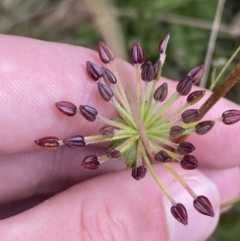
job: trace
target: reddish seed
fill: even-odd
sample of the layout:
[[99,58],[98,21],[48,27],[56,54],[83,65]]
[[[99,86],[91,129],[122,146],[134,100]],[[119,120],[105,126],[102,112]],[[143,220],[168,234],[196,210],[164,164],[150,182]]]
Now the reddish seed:
[[188,142],[181,142],[177,148],[177,150],[178,154],[183,155],[188,154],[194,151],[195,149],[194,145],[192,143]]
[[106,137],[114,137],[115,133],[115,129],[116,130],[114,127],[110,126],[104,126],[99,130],[102,135]]
[[174,137],[175,138],[180,136],[184,133],[185,129],[183,127],[179,126],[172,126],[170,130],[170,134],[169,132],[170,137]]
[[156,153],[155,152],[154,159],[156,161],[161,162],[166,163],[164,162],[169,162],[170,160],[170,158],[166,151],[162,150],[160,151]]
[[187,75],[188,78],[189,76],[190,80],[191,78],[192,84],[196,84],[201,78],[203,74],[204,70],[204,65],[200,65],[196,67],[191,70]]
[[197,90],[199,91],[195,91],[189,94],[187,98],[187,102],[191,104],[192,105],[196,103],[201,100],[204,95],[205,95],[206,91],[204,90]]
[[117,80],[115,76],[111,71],[106,68],[102,67],[103,77],[106,83],[111,84],[116,84]]
[[99,82],[98,83],[98,90],[101,96],[104,100],[108,102],[109,101],[111,100],[114,94],[111,88],[106,85]]
[[180,81],[179,82],[176,87],[176,91],[181,95],[184,96],[188,95],[191,90],[192,86],[192,81],[187,77],[186,77]]
[[57,137],[53,136],[50,136],[46,137],[39,139],[35,141],[36,144],[47,149],[55,150],[58,146],[59,148],[59,141],[58,143],[59,139]]
[[228,125],[233,124],[239,121],[240,119],[240,111],[238,110],[228,110],[224,112],[223,111],[222,118],[223,123]]
[[132,176],[135,180],[139,180],[145,177],[147,170],[147,168],[145,166],[141,165],[142,166],[133,167],[132,170]]
[[214,217],[215,213],[214,213],[212,205],[210,201],[206,197],[201,195],[202,196],[199,196],[194,200],[193,205],[196,210],[202,214],[209,216]]
[[87,61],[86,64],[86,68],[88,76],[93,80],[97,81],[98,80],[102,77],[103,73],[102,75],[102,69],[97,65],[89,61]]
[[81,148],[85,146],[86,144],[83,136],[79,135],[75,135],[75,136],[68,137],[63,140],[63,142],[66,146],[76,148]]
[[181,116],[184,123],[190,123],[196,121],[199,115],[199,110],[197,109],[189,109],[185,111],[184,111]]
[[168,91],[168,87],[167,83],[164,83],[161,85],[155,90],[154,95],[154,99],[161,102],[165,101],[165,100],[167,97]]
[[76,113],[77,108],[73,103],[65,101],[59,101],[61,102],[57,102],[55,105],[59,110],[60,111],[64,114],[68,116],[74,116]]
[[141,77],[143,81],[151,81],[153,80],[155,76],[155,72],[152,64],[151,61],[147,61],[147,62],[144,66],[141,73]]
[[139,42],[135,42],[132,48],[130,56],[131,62],[134,64],[142,64],[145,60],[145,54],[143,49]]
[[160,54],[165,54],[168,43],[170,36],[170,34],[168,34],[160,41],[158,49]]
[[99,168],[100,164],[100,163],[97,156],[95,155],[89,155],[85,157],[82,162],[82,167],[84,167],[86,169],[91,170],[95,170]]
[[80,105],[80,107],[79,108],[82,115],[85,119],[92,122],[95,121],[96,117],[98,113],[96,109],[90,106],[86,105]]
[[179,203],[177,203],[177,204],[171,207],[171,212],[174,218],[178,221],[185,225],[189,224],[188,223],[188,215],[186,209],[183,204]]
[[198,123],[195,127],[195,131],[198,135],[202,135],[205,134],[210,131],[213,127],[215,123],[215,121],[208,120],[210,121],[205,121]]
[[110,158],[117,158],[121,157],[121,152],[115,148],[108,148],[106,152],[106,156]]
[[196,158],[194,156],[190,155],[185,155],[181,161],[180,160],[180,164],[183,169],[190,170],[196,169],[198,166],[198,162]]
[[98,45],[98,50],[99,56],[103,63],[108,63],[114,60],[114,56],[112,52],[108,46],[102,42],[99,42]]

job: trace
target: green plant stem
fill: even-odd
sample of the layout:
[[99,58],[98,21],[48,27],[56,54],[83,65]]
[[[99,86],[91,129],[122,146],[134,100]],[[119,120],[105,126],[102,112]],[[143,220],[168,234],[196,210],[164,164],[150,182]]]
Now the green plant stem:
[[152,165],[149,160],[144,149],[143,145],[141,143],[142,148],[141,148],[143,152],[142,152],[145,163],[147,165],[148,169],[150,172],[152,176],[158,185],[165,195],[169,200],[173,206],[177,204],[176,203],[173,198],[170,194],[167,189],[160,180],[157,175],[152,166]]
[[172,174],[177,180],[184,188],[193,198],[194,199],[198,198],[197,197],[197,196],[194,191],[190,188],[184,180],[175,170],[169,163],[164,163],[164,165]]
[[235,204],[239,202],[240,202],[240,196],[239,196],[235,198],[221,204],[220,207],[221,210],[227,207]]
[[225,71],[226,69],[232,61],[240,51],[240,46],[239,46],[227,62],[219,73],[216,78],[213,82],[209,88],[209,90],[211,90],[212,91],[221,77]]

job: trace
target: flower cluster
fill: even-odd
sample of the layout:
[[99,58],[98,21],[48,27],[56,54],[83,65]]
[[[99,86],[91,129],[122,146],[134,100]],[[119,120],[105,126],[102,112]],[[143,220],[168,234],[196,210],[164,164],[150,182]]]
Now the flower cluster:
[[[175,93],[168,98],[168,87],[167,83],[159,83],[161,72],[166,56],[165,54],[169,38],[167,34],[160,43],[158,49],[160,56],[155,65],[148,61],[143,65],[145,61],[145,53],[139,42],[135,42],[131,50],[130,59],[136,70],[136,76],[135,89],[128,85],[124,87],[118,75],[114,63],[114,56],[112,52],[104,43],[100,42],[98,46],[98,51],[101,61],[109,66],[109,68],[99,66],[89,61],[86,62],[86,70],[89,78],[96,82],[99,94],[105,101],[114,106],[119,115],[112,119],[108,119],[102,116],[94,107],[86,105],[80,105],[79,108],[74,104],[67,101],[61,101],[56,103],[56,107],[64,114],[71,117],[79,114],[89,122],[93,122],[98,121],[104,124],[97,135],[89,136],[76,135],[68,137],[62,140],[54,136],[50,136],[39,139],[34,142],[41,147],[51,149],[55,149],[62,145],[80,149],[88,145],[106,141],[109,145],[104,156],[98,156],[94,154],[86,156],[82,161],[82,167],[89,170],[96,170],[104,163],[110,159],[117,159],[124,158],[127,167],[132,169],[131,175],[136,181],[144,178],[148,170],[171,203],[171,213],[177,220],[185,225],[188,223],[188,216],[186,208],[182,204],[175,201],[156,174],[152,166],[152,162],[159,162],[167,168],[183,186],[193,198],[193,205],[197,211],[205,215],[214,216],[214,212],[211,203],[205,196],[195,194],[193,190],[189,187],[173,168],[170,162],[179,162],[182,168],[189,170],[194,169],[198,167],[198,160],[191,154],[195,149],[193,144],[186,141],[176,142],[176,138],[193,133],[200,135],[205,134],[210,131],[217,122],[222,122],[227,125],[232,124],[240,120],[240,110],[228,110],[223,113],[221,117],[211,120],[199,121],[199,110],[191,107],[196,103],[205,95],[205,90],[198,90],[190,93],[192,86],[198,82],[201,77],[204,70],[204,65],[198,66],[189,71],[187,75],[177,84]],[[182,96],[186,96],[186,103],[171,113],[166,114],[166,110]]]

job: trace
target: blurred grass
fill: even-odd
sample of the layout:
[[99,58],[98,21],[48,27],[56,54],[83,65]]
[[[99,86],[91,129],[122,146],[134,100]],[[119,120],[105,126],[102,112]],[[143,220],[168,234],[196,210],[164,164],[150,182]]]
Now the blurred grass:
[[[165,0],[112,0],[112,5],[107,5],[107,11],[95,5],[103,2],[99,0],[2,0],[0,3],[0,33],[24,36],[44,40],[75,44],[95,49],[99,40],[107,41],[111,39],[110,43],[111,48],[117,40],[115,37],[120,35],[123,40],[120,44],[119,48],[115,45],[113,50],[119,56],[127,56],[134,41],[137,40],[141,42],[147,54],[147,58],[154,62],[158,57],[157,47],[160,40],[166,33],[170,33],[171,37],[167,52],[167,60],[163,72],[164,76],[174,79],[179,80],[194,66],[203,63],[206,52],[212,24],[214,17],[218,0],[177,0],[173,1]],[[214,51],[213,60],[213,64],[219,70],[240,44],[240,0],[227,0],[224,9],[220,28]],[[240,239],[240,204],[222,216],[218,228],[209,241],[221,240],[236,241]],[[240,84],[238,84],[228,93],[227,97],[235,102],[240,103]],[[109,20],[106,20],[107,15],[117,22],[119,29],[109,31]],[[227,73],[240,59],[239,54],[229,67]],[[101,30],[101,24],[106,27]],[[125,53],[123,49],[127,49]]]

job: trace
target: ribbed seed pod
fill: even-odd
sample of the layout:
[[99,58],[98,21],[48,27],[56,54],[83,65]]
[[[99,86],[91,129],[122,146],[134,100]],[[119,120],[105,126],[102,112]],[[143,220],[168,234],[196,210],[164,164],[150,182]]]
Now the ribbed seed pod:
[[228,125],[233,124],[239,121],[240,119],[240,111],[238,110],[228,110],[224,112],[223,111],[222,118],[223,123]]
[[179,126],[172,126],[170,130],[170,134],[169,132],[170,137],[174,137],[175,138],[180,136],[184,133],[185,129],[183,127]]
[[147,61],[147,62],[144,66],[141,73],[141,77],[143,81],[150,81],[154,80],[155,74],[155,72],[152,64],[151,61]]
[[195,149],[194,145],[192,143],[188,142],[183,142],[179,143],[179,144],[177,148],[177,153],[181,155],[189,154],[190,153],[194,151]]
[[195,131],[198,135],[202,135],[205,134],[210,131],[213,127],[215,123],[215,121],[208,120],[210,121],[205,121],[198,123],[195,127]]
[[117,80],[115,76],[111,71],[104,67],[102,67],[103,77],[106,83],[111,84],[116,84]]
[[193,205],[196,210],[202,214],[213,217],[215,216],[215,213],[214,213],[212,205],[210,201],[205,196],[201,195],[202,196],[199,196],[194,200]]
[[90,78],[95,81],[99,80],[102,76],[102,70],[99,66],[95,64],[90,61],[87,61],[86,63],[86,67],[87,73]]
[[112,98],[114,94],[111,88],[106,85],[99,82],[98,83],[98,90],[101,96],[105,101],[109,102]]
[[206,92],[205,90],[198,90],[196,91],[195,91],[189,94],[187,98],[187,102],[191,104],[191,105],[195,104],[202,99],[203,95],[204,96]]
[[102,62],[107,64],[108,63],[114,60],[114,56],[112,52],[108,46],[102,42],[99,42],[98,45],[98,50],[99,56]]
[[96,109],[90,106],[86,105],[80,105],[79,109],[80,111],[80,112],[85,119],[92,122],[95,121],[96,117],[98,113]]
[[180,160],[180,164],[183,169],[190,170],[196,169],[198,166],[198,162],[196,158],[194,156],[190,155],[185,155],[181,161]]
[[164,83],[161,85],[155,90],[154,95],[154,99],[161,102],[165,101],[166,97],[167,99],[168,91],[168,87],[167,83]]
[[106,152],[106,156],[110,158],[117,158],[121,157],[121,152],[115,148],[108,148]]
[[196,121],[199,115],[199,110],[197,109],[189,109],[185,111],[184,111],[181,116],[184,123],[190,123]]
[[61,102],[57,102],[55,105],[58,109],[60,111],[64,114],[68,116],[74,116],[76,113],[77,108],[73,103],[65,101],[59,101]]
[[58,146],[59,148],[59,138],[58,138],[54,136],[48,136],[43,138],[42,138],[35,141],[36,144],[47,149],[55,150]]
[[142,166],[133,167],[132,170],[132,176],[135,180],[139,180],[145,177],[147,170],[147,168],[145,166],[141,165]]
[[88,155],[83,159],[82,163],[82,167],[86,168],[84,169],[93,170],[98,169],[100,165],[100,163],[97,156],[95,155]]
[[131,62],[134,64],[142,64],[145,60],[145,54],[143,49],[139,42],[135,42],[132,48],[130,56]]
[[154,154],[154,160],[160,162],[164,162],[162,163],[168,162],[170,161],[170,157],[167,153],[166,151],[162,150]]
[[174,218],[183,224],[186,225],[188,224],[188,215],[186,209],[183,204],[179,203],[177,203],[177,204],[171,207],[171,212]]
[[178,82],[177,87],[176,85],[176,90],[180,95],[184,96],[188,95],[191,90],[192,86],[192,82],[190,78],[186,77],[184,78]]
[[114,127],[110,126],[104,126],[99,130],[102,135],[106,137],[114,137],[115,133],[115,129],[116,130]]
[[170,34],[165,35],[164,37],[160,42],[158,48],[159,53],[161,54],[165,54],[169,39],[170,38]]
[[192,83],[192,84],[196,84],[201,78],[203,74],[204,70],[204,65],[200,65],[198,66],[197,66],[188,72],[190,73],[187,74],[187,78],[188,77],[191,79]]
[[86,144],[83,136],[79,135],[73,135],[75,136],[71,136],[64,139],[63,140],[64,145],[69,146],[67,147],[79,148],[83,148]]

